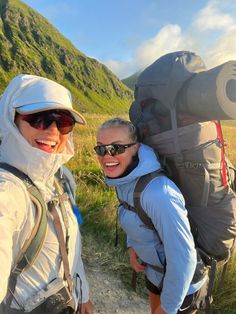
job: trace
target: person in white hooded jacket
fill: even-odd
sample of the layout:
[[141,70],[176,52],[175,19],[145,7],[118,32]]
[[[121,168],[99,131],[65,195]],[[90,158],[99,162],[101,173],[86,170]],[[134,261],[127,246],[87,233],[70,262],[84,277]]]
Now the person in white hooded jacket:
[[[76,122],[80,124],[86,124],[85,120],[81,114],[72,108],[72,100],[70,92],[63,86],[49,79],[32,75],[21,74],[17,76],[9,83],[0,100],[0,162],[9,164],[27,175],[40,192],[46,205],[54,199],[55,208],[60,220],[64,236],[67,240],[67,258],[72,285],[70,291],[74,301],[74,308],[68,307],[54,313],[73,313],[92,314],[92,305],[89,299],[89,290],[81,257],[81,238],[77,218],[73,211],[71,202],[68,197],[63,200],[63,214],[61,202],[57,202],[58,195],[54,185],[55,175],[58,171],[65,172],[70,178],[70,185],[75,193],[75,183],[68,169],[62,166],[74,155],[72,136],[72,130]],[[36,220],[36,209],[22,180],[0,166],[0,260],[1,264],[0,271],[0,313],[25,313],[27,304],[37,293],[47,290],[48,285],[58,278],[62,278],[63,285],[67,286],[67,282],[64,278],[64,269],[57,234],[54,223],[54,217],[51,213],[47,212],[47,228],[45,238],[41,248],[32,266],[26,268],[17,278],[15,290],[12,296],[9,290],[9,278],[17,256],[25,242],[30,236]],[[52,313],[42,306],[47,302],[39,305],[35,302],[35,308],[29,313]],[[11,295],[11,302],[6,302]]]

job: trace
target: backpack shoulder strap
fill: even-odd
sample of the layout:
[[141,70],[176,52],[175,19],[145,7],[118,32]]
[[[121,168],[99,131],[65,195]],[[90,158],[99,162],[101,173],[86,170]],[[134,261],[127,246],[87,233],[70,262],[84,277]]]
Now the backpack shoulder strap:
[[15,288],[17,276],[28,266],[32,265],[39,253],[45,238],[47,227],[47,208],[45,203],[38,188],[36,187],[28,176],[16,168],[8,164],[0,162],[0,168],[8,171],[17,177],[22,180],[26,187],[31,199],[34,204],[36,208],[36,221],[33,229],[32,229],[30,237],[26,240],[18,255],[14,266],[11,272],[9,283],[9,288],[13,294]]
[[[159,170],[152,172],[145,175],[139,178],[135,186],[134,192],[133,195],[134,206],[129,205],[127,202],[121,201],[118,195],[117,188],[116,191],[117,197],[120,203],[123,207],[136,213],[144,224],[145,224],[145,226],[152,230],[155,230],[159,238],[160,238],[158,232],[154,226],[151,219],[148,216],[144,210],[141,205],[140,199],[140,195],[147,185],[153,178],[164,175],[164,171],[162,170]],[[150,264],[148,265],[154,269],[154,270],[163,274],[165,273],[165,264],[163,267],[155,266]],[[136,283],[137,275],[135,271],[133,271],[132,280],[132,286],[135,291],[136,289]],[[162,279],[161,286],[163,281]]]
[[140,198],[140,196],[142,192],[150,181],[154,178],[159,177],[157,176],[162,176],[164,175],[163,171],[158,170],[153,172],[152,172],[140,177],[136,184],[134,191],[133,197],[134,203],[135,212],[137,213],[139,217],[146,226],[151,229],[155,229],[155,228],[151,220],[143,209],[141,205]]
[[151,220],[143,209],[140,202],[140,195],[147,185],[153,178],[164,175],[164,173],[161,169],[156,171],[152,172],[145,175],[139,178],[135,186],[134,192],[133,195],[134,206],[129,205],[127,202],[120,200],[119,195],[118,197],[117,188],[116,191],[117,197],[120,203],[123,207],[136,213],[144,224],[150,229],[155,229],[155,228]]
[[61,169],[60,167],[59,169],[55,175],[55,185],[56,187],[60,186],[60,188],[64,191],[62,192],[66,192],[68,196],[74,213],[77,219],[79,225],[80,225],[84,222],[83,221],[82,215],[76,203],[75,196],[75,189],[74,185],[75,185],[74,179],[72,175],[69,171],[64,165]]

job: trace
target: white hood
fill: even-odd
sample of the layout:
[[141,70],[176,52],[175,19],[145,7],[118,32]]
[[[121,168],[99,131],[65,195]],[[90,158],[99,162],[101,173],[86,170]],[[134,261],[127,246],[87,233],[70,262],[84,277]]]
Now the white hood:
[[[0,138],[1,142],[0,149],[0,161],[5,162],[17,168],[27,174],[40,190],[43,196],[46,201],[50,200],[53,195],[54,189],[53,185],[54,175],[60,167],[64,164],[74,155],[74,151],[72,139],[72,134],[71,134],[63,152],[59,154],[50,154],[31,146],[20,133],[14,122],[15,112],[15,105],[18,99],[24,91],[24,86],[22,83],[22,78],[25,75],[19,75],[11,81],[0,99]],[[42,95],[42,102],[45,102],[45,95]],[[34,77],[35,81],[42,79],[39,77]],[[30,103],[30,94],[28,94],[28,103]],[[38,100],[40,103],[40,95],[38,95]],[[32,95],[32,101],[36,98]]]

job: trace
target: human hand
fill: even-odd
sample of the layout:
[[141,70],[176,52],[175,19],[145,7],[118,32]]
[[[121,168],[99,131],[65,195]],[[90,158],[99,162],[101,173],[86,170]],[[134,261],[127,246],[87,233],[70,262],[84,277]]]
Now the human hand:
[[93,312],[93,306],[90,300],[86,302],[81,304],[80,307],[80,309],[79,314],[92,314]]
[[146,266],[142,264],[138,261],[138,256],[132,247],[131,246],[128,250],[130,260],[130,264],[133,270],[134,268],[135,272],[142,272],[144,271]]

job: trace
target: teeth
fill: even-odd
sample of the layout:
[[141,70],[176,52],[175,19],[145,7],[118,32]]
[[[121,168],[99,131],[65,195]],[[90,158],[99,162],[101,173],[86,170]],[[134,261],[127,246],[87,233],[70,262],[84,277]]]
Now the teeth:
[[37,140],[37,142],[47,145],[54,146],[56,145],[56,142],[52,141],[42,140]]
[[109,167],[118,165],[118,162],[111,162],[109,163],[104,164]]

